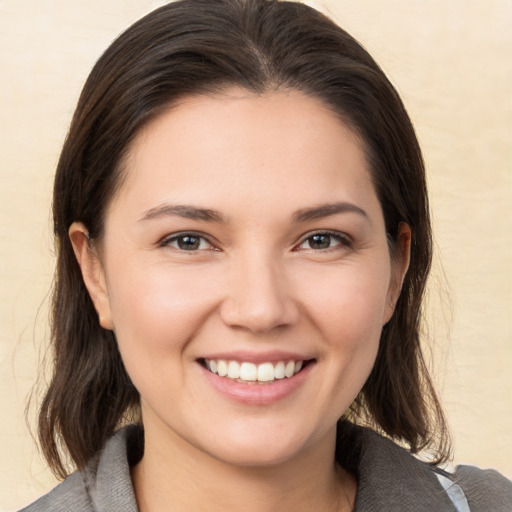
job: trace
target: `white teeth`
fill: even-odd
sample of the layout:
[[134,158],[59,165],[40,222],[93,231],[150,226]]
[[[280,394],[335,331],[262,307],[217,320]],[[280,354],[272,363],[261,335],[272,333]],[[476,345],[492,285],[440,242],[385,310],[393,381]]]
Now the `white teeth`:
[[240,379],[242,380],[249,381],[253,381],[257,380],[258,371],[256,365],[252,363],[246,362],[245,362],[241,364],[240,369]]
[[257,375],[258,379],[257,380],[261,382],[266,382],[275,380],[274,379],[275,372],[274,370],[274,366],[270,363],[259,364]]
[[284,376],[290,378],[291,376],[292,378],[295,371],[295,363],[292,361],[288,361],[284,370]]
[[228,361],[220,359],[218,360],[206,360],[206,366],[212,373],[216,373],[221,377],[227,377],[232,379],[250,382],[270,382],[277,379],[290,378],[299,372],[303,366],[303,361],[280,361],[275,364],[268,362],[257,365],[250,362],[246,362]]
[[218,375],[222,377],[226,376],[228,372],[227,365],[226,361],[222,360],[218,360],[220,361],[217,361],[217,371]]
[[240,377],[240,365],[238,362],[234,361],[230,361],[228,364],[228,371],[227,375],[229,378],[236,379]]
[[285,363],[281,361],[275,365],[274,374],[275,379],[283,379],[285,376]]

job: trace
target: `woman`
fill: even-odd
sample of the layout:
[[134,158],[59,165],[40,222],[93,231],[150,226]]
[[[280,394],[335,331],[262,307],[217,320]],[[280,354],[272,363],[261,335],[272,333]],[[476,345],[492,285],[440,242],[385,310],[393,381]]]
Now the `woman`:
[[[98,61],[84,87],[57,169],[54,193],[54,218],[58,257],[53,313],[54,375],[41,409],[39,427],[42,450],[55,473],[66,478],[66,454],[77,468],[59,487],[24,510],[132,511],[189,510],[510,510],[512,485],[498,474],[462,467],[450,476],[435,467],[449,459],[449,443],[444,418],[422,358],[418,332],[422,299],[431,259],[431,237],[423,163],[413,128],[398,95],[377,65],[352,37],[312,9],[298,3],[257,0],[183,0],[154,11],[124,32]],[[421,462],[411,454],[428,453],[434,465]]]

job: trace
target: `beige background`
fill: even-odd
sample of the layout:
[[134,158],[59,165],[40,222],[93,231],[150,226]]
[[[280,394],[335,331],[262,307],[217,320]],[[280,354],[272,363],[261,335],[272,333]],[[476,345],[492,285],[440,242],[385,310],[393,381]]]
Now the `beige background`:
[[[426,337],[432,343],[436,362],[436,374],[456,442],[455,461],[496,468],[512,479],[512,217],[510,205],[512,194],[512,0],[333,0],[320,2],[373,54],[401,93],[416,126],[426,159],[436,231],[437,255],[430,296]],[[141,0],[0,0],[0,264],[0,392],[3,420],[0,426],[0,510],[13,510],[48,490],[54,484],[38,455],[23,418],[27,397],[35,379],[38,356],[47,334],[47,292],[51,284],[53,260],[49,210],[52,176],[58,155],[81,85],[98,55],[120,31],[143,14],[165,2]]]

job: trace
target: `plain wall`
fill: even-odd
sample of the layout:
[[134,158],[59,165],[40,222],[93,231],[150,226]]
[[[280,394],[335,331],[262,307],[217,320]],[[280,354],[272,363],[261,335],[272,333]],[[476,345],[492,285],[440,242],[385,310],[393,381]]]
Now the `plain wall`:
[[[512,6],[511,0],[328,0],[311,4],[322,5],[371,52],[398,89],[415,124],[427,165],[436,240],[436,257],[429,295],[425,340],[433,346],[435,374],[455,440],[455,461],[496,468],[512,479],[512,217],[510,205],[512,197]],[[39,358],[47,338],[47,294],[52,281],[53,257],[50,224],[50,196],[55,165],[81,86],[96,59],[118,33],[146,12],[165,2],[141,0],[0,0],[0,391],[3,421],[0,426],[0,510],[13,510],[47,491],[55,483],[40,458],[25,422],[24,411],[29,393],[35,382]]]

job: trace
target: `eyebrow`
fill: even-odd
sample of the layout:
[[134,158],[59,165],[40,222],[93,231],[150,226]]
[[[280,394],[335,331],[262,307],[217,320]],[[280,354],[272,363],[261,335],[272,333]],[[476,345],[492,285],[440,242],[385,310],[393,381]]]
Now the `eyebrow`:
[[[157,218],[169,216],[175,216],[189,219],[209,222],[226,223],[227,221],[223,214],[216,210],[205,208],[196,207],[191,205],[178,205],[164,204],[148,210],[147,210],[139,221],[145,221]],[[323,218],[334,215],[345,213],[355,213],[369,220],[368,214],[361,208],[353,203],[345,202],[337,202],[320,205],[315,207],[297,210],[292,216],[292,223],[296,224]]]
[[211,222],[225,223],[224,216],[219,212],[215,210],[204,208],[200,208],[188,205],[177,205],[163,204],[145,212],[139,221],[144,221],[167,216],[176,216],[189,219]]
[[295,212],[293,216],[293,223],[299,223],[319,219],[338,214],[347,213],[355,213],[369,220],[369,217],[365,210],[352,203],[346,202],[337,202],[335,203],[331,203],[320,205],[316,207],[304,209],[301,209]]

